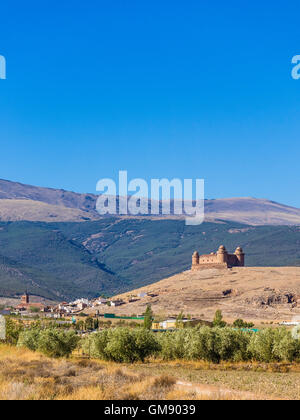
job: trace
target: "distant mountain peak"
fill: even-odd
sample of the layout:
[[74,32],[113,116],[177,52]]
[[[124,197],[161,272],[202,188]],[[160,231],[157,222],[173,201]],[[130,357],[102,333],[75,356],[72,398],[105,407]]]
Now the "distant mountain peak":
[[[62,189],[58,189],[41,187],[0,179],[0,220],[5,221],[23,220],[38,221],[78,221],[95,220],[101,218],[96,210],[97,195],[93,194],[82,194]],[[222,220],[233,221],[253,225],[300,225],[300,209],[278,203],[264,198],[260,199],[252,197],[230,197],[232,198],[209,199],[205,199],[205,215],[207,220]],[[177,216],[171,216],[161,216],[167,219],[179,218]]]

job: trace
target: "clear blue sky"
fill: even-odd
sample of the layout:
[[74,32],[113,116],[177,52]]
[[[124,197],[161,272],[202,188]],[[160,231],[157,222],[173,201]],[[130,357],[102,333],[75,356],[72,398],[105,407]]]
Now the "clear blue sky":
[[98,178],[116,177],[118,170],[127,169],[130,177],[155,178],[160,177],[205,178],[207,198],[250,196],[266,198],[300,207],[299,185],[300,125],[300,81],[291,79],[292,57],[300,52],[300,1],[207,1],[157,0],[145,1],[89,0],[13,1],[1,3],[0,52],[7,60],[7,81],[0,80],[0,108],[1,178],[38,185],[63,188],[83,192],[94,192]]

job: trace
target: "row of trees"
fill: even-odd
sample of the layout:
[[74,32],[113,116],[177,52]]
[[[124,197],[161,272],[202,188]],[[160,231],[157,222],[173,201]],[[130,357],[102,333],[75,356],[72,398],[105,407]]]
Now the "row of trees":
[[86,354],[99,359],[130,363],[144,360],[151,356],[167,360],[183,359],[188,360],[204,360],[216,363],[223,361],[247,361],[252,360],[265,362],[300,361],[300,340],[292,337],[292,333],[284,328],[266,329],[256,332],[226,326],[186,328],[171,332],[161,333],[156,334],[146,328],[134,328],[122,327],[111,329],[107,329],[80,339],[75,331],[58,328],[41,328],[37,325],[33,328],[24,330],[21,325],[15,322],[8,321],[7,326],[8,331],[7,343],[24,347],[34,351],[39,351],[50,357],[68,357],[77,348],[81,347]]
[[29,330],[22,331],[19,336],[17,345],[20,347],[25,347],[33,351],[38,351],[44,354],[49,357],[55,358],[64,357],[69,357],[72,353],[77,347],[79,343],[80,339],[73,330],[68,331],[54,328],[44,329],[40,329],[36,327]]
[[[265,362],[300,361],[300,341],[292,337],[292,333],[284,328],[266,329],[256,332],[249,330],[254,325],[246,323],[242,320],[236,320],[232,328],[227,326],[223,319],[220,311],[216,312],[212,327],[204,326],[182,328],[183,313],[179,315],[177,321],[179,330],[156,334],[150,331],[153,317],[152,308],[148,306],[143,327],[130,328],[125,326],[103,330],[80,339],[74,330],[70,330],[53,325],[45,328],[40,322],[35,323],[30,329],[24,329],[24,325],[18,320],[7,319],[7,343],[24,347],[34,351],[39,351],[50,357],[69,357],[76,348],[81,348],[88,356],[110,361],[131,363],[139,361],[143,361],[151,356],[167,360],[183,359],[188,360],[204,360],[216,363],[223,361],[248,361],[252,360]],[[97,328],[92,319],[87,319],[84,328]]]
[[133,329],[125,328],[119,328],[107,330],[91,335],[83,340],[82,345],[83,350],[92,357],[119,362],[130,362],[143,361],[150,356],[170,360],[182,359],[189,360],[203,360],[215,363],[223,361],[258,361],[265,362],[296,361],[300,360],[300,341],[292,337],[291,333],[284,328],[272,329],[267,329],[257,332],[245,331],[228,327],[196,327],[176,330],[178,331],[155,334],[144,328]]

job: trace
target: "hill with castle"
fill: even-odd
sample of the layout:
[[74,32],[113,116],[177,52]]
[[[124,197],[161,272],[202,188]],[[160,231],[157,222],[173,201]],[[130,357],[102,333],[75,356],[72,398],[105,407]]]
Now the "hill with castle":
[[[162,217],[139,216],[133,217],[100,217],[95,210],[96,194],[79,194],[68,191],[37,187],[8,181],[0,180],[0,297],[19,299],[26,289],[31,295],[54,301],[74,299],[82,297],[93,298],[103,294],[112,296],[142,287],[190,269],[190,257],[197,245],[200,251],[199,264],[209,264],[209,268],[213,270],[213,264],[221,262],[227,266],[242,265],[242,253],[247,253],[247,267],[282,266],[300,266],[299,242],[300,238],[300,210],[266,200],[250,198],[237,198],[205,200],[206,222],[198,226],[186,226],[184,221],[173,215]],[[218,247],[224,242],[230,252],[225,253]],[[198,267],[197,251],[194,256],[194,270]],[[237,245],[241,245],[242,251],[237,249]]]
[[194,252],[190,269],[176,275],[169,277],[158,282],[114,297],[116,304],[114,308],[97,307],[97,311],[108,311],[119,315],[132,314],[142,314],[149,303],[155,314],[166,317],[175,316],[182,311],[186,315],[211,320],[216,310],[221,309],[224,316],[229,320],[240,318],[264,322],[269,321],[281,322],[290,320],[300,315],[300,267],[245,267],[245,255],[241,247],[237,248],[234,254],[229,254],[224,246],[220,246],[217,252],[206,255],[199,255],[198,251]]

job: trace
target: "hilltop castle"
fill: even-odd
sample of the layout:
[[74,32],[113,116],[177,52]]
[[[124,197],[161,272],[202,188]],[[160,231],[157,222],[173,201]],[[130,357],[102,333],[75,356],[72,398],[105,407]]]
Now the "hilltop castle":
[[245,255],[241,247],[237,248],[234,254],[229,254],[226,249],[222,244],[218,249],[217,253],[213,253],[205,255],[200,255],[196,250],[192,257],[192,265],[191,269],[196,270],[201,269],[207,266],[210,267],[216,266],[217,267],[223,267],[228,268],[237,266],[242,267],[245,265]]

